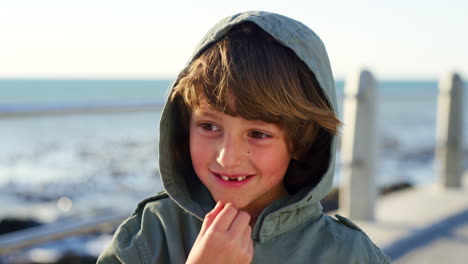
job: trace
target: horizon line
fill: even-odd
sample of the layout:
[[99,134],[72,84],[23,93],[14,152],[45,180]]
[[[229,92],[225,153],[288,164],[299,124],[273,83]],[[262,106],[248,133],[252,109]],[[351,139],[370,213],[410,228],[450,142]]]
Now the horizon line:
[[[176,80],[177,76],[143,77],[112,77],[108,76],[98,77],[86,77],[82,76],[72,77],[52,77],[54,76],[46,77],[0,77],[0,81],[23,81],[21,80],[30,81],[44,81],[48,80],[81,81],[140,81],[154,81],[159,80],[172,81]],[[417,76],[413,77],[390,77],[376,78],[377,81],[424,81],[431,82],[437,81],[441,80],[436,78],[420,77]],[[334,78],[335,81],[346,81],[346,77],[339,76]],[[464,83],[468,82],[465,78]]]

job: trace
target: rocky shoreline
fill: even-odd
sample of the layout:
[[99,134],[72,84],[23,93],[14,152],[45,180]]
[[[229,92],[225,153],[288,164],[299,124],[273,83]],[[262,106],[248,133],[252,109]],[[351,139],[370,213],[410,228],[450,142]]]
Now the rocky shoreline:
[[[334,211],[338,209],[339,197],[339,189],[337,188],[333,188],[331,192],[325,197],[321,201],[324,213]],[[388,185],[380,188],[378,192],[380,196],[403,190],[410,188],[413,188],[413,184],[412,184],[408,182],[400,182],[394,184]]]

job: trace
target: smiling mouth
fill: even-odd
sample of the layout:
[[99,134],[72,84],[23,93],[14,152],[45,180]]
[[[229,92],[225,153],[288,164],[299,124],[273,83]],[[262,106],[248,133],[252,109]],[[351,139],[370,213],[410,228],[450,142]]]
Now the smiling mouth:
[[218,174],[213,172],[214,175],[225,181],[240,182],[245,180],[251,177],[250,175],[241,176],[237,177],[230,177]]

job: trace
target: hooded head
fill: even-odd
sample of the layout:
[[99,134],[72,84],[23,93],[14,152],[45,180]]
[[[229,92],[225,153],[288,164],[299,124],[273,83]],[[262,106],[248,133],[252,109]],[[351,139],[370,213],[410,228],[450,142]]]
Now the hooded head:
[[282,183],[289,195],[270,209],[283,209],[317,203],[330,191],[332,181],[334,162],[334,138],[338,125],[334,82],[325,47],[319,38],[308,28],[295,20],[275,14],[262,12],[247,12],[227,18],[218,23],[204,38],[187,65],[173,85],[161,119],[160,148],[160,173],[165,188],[170,197],[184,209],[201,219],[211,209],[214,203],[209,191],[200,181],[192,165],[189,137],[191,114],[203,104],[213,110],[226,115],[252,121],[260,121],[277,126],[282,132],[289,157],[287,170],[283,175]]

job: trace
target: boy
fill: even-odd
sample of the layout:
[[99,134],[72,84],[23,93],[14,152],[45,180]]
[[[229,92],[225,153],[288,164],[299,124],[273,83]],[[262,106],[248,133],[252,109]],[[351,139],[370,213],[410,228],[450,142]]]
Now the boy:
[[109,248],[100,256],[99,263],[388,263],[387,259],[362,231],[344,219],[337,220],[323,214],[320,201],[331,189],[333,175],[336,135],[339,122],[336,117],[337,109],[334,82],[325,47],[319,38],[303,24],[283,16],[264,12],[247,12],[223,19],[207,34],[187,66],[179,76],[172,88],[161,118],[160,129],[160,174],[166,192],[142,201],[133,215],[119,227]]

